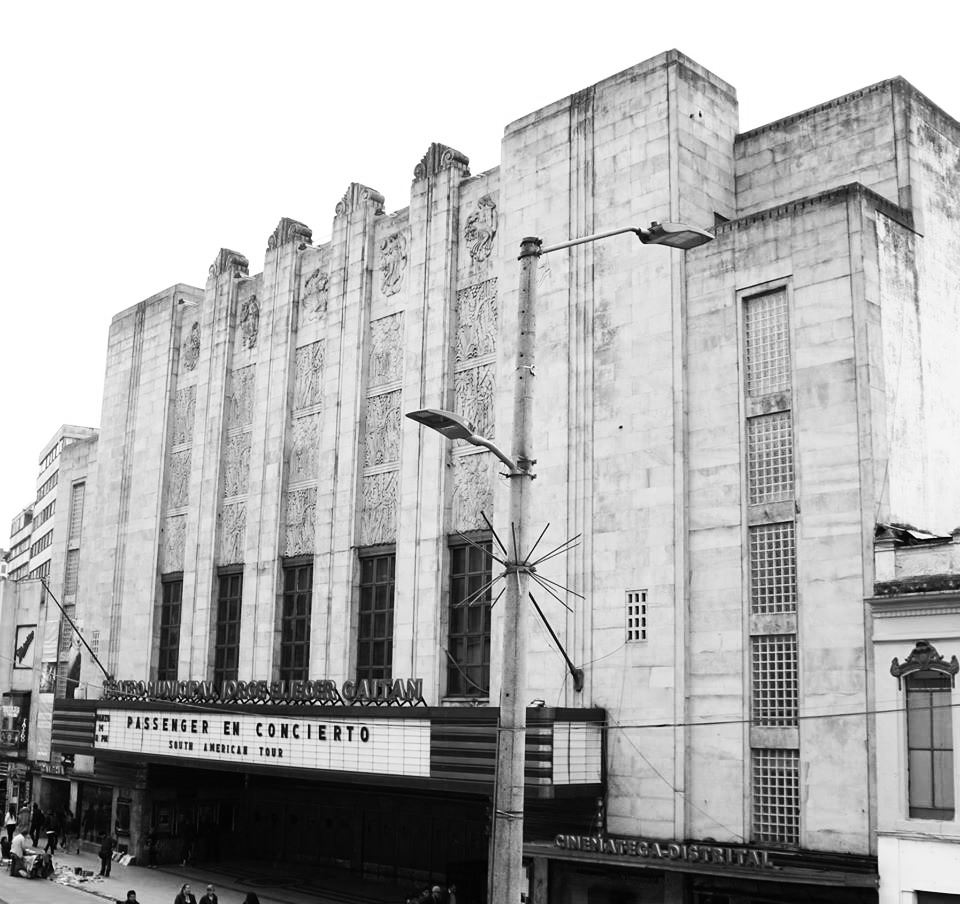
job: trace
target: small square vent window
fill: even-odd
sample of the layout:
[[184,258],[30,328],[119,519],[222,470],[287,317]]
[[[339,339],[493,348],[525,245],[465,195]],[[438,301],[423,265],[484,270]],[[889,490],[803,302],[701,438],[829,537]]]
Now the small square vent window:
[[645,641],[647,637],[647,590],[635,590],[626,592],[626,638],[627,642],[638,641]]

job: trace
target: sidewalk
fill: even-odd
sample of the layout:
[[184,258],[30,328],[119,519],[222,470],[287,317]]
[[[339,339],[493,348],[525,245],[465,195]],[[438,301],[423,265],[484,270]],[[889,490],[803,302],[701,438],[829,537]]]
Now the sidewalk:
[[[255,892],[262,904],[400,904],[412,888],[362,880],[346,872],[285,864],[274,869],[267,862],[239,861],[186,867],[166,865],[154,870],[143,867],[112,864],[110,877],[99,878],[99,858],[92,853],[64,854],[58,851],[54,858],[58,876],[64,876],[69,884],[44,880],[28,880],[11,877],[7,865],[0,872],[0,904],[59,904],[70,901],[76,904],[98,904],[103,901],[123,901],[129,889],[135,889],[140,904],[171,904],[183,882],[189,883],[197,900],[204,894],[207,884],[213,884],[221,904],[242,904],[247,892]],[[93,877],[80,883],[75,875],[76,867],[94,873]]]

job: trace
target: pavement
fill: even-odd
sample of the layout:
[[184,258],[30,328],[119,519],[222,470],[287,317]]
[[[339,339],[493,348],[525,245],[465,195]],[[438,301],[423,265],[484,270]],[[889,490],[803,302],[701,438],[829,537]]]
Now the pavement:
[[[327,870],[306,865],[272,864],[262,861],[229,861],[191,866],[165,865],[155,869],[112,862],[110,877],[99,877],[99,858],[88,851],[79,854],[58,852],[53,859],[57,874],[49,880],[15,878],[9,874],[9,861],[2,861],[0,868],[0,904],[99,904],[124,900],[129,889],[136,890],[139,904],[171,904],[183,883],[189,883],[197,900],[204,894],[207,884],[212,884],[221,904],[242,904],[247,892],[255,892],[262,904],[401,904],[413,887],[363,880],[343,870]],[[78,867],[94,875],[82,880],[75,874]]]

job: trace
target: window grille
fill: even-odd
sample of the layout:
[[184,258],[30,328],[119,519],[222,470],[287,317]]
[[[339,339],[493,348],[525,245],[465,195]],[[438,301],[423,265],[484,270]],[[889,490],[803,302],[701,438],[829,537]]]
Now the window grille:
[[71,493],[69,533],[68,540],[79,540],[81,532],[81,528],[85,495],[85,483],[81,482],[73,485]]
[[281,616],[281,633],[279,679],[289,681],[308,679],[310,643],[310,626],[312,603],[313,564],[287,564],[283,569],[284,585]]
[[946,820],[954,819],[955,807],[953,779],[954,767],[952,733],[951,680],[948,676],[928,671],[920,671],[906,679],[906,693],[909,793],[909,813],[911,817]]
[[647,590],[636,590],[626,592],[626,638],[627,642],[638,641],[643,641],[647,639]]
[[67,550],[65,559],[64,596],[75,595],[77,591],[78,582],[79,560],[79,549]]
[[222,685],[225,681],[238,679],[241,607],[242,601],[242,580],[243,576],[241,572],[231,572],[219,575],[218,586],[217,613],[214,642],[214,660],[213,681],[218,685]]
[[758,842],[768,842],[795,845],[799,844],[799,755],[797,750],[755,749],[753,753],[753,841]]
[[752,717],[755,724],[766,726],[797,726],[798,706],[798,661],[797,640],[795,635],[766,635],[753,637],[752,646]]
[[392,675],[395,570],[395,553],[379,555],[369,555],[360,557],[360,574],[357,645],[357,679],[390,679]]
[[489,693],[490,649],[490,625],[491,543],[487,541],[478,544],[481,548],[467,544],[450,546],[451,562],[447,662],[447,696],[486,697]]
[[182,578],[162,581],[158,651],[157,681],[177,680],[181,614],[182,590]]
[[754,504],[786,500],[792,497],[794,480],[792,429],[792,417],[789,410],[748,419],[747,425],[748,469],[748,502]]
[[765,525],[760,525],[750,528],[751,611],[755,614],[768,614],[796,612],[796,557],[794,527],[792,521]]
[[92,630],[90,633],[89,643],[91,651],[95,655],[99,655],[100,630]]
[[744,309],[746,392],[750,398],[788,389],[790,385],[790,351],[788,331],[787,300],[786,290],[746,299]]

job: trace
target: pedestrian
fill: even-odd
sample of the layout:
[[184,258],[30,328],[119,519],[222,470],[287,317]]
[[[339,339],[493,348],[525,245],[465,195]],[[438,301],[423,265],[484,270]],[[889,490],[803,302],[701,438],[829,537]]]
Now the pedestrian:
[[44,832],[47,842],[45,850],[52,854],[55,853],[61,829],[60,822],[55,811],[51,809],[46,817]]
[[10,858],[11,860],[10,872],[11,876],[17,876],[26,875],[24,868],[24,861],[27,845],[26,837],[22,831],[18,830],[11,842]]
[[218,904],[218,897],[215,892],[214,887],[211,883],[206,886],[206,892],[200,899],[199,904]]
[[449,900],[449,892],[438,885],[436,885],[431,888],[430,904],[448,904]]
[[96,812],[93,804],[90,803],[83,815],[82,822],[82,836],[84,840],[92,840],[95,836],[94,832],[96,821]]
[[10,804],[4,819],[4,827],[7,833],[8,841],[12,842],[12,839],[17,825],[16,804]]
[[38,845],[40,834],[44,826],[45,817],[38,803],[34,802],[31,814],[30,823],[30,835],[34,848]]
[[112,836],[109,834],[102,836],[98,854],[101,863],[100,876],[109,877],[111,872],[112,856],[114,848],[115,842]]
[[135,890],[132,889],[127,892],[125,899],[121,900],[117,899],[116,904],[139,904],[136,894]]
[[158,834],[156,828],[152,827],[148,833],[146,839],[146,847],[148,859],[148,869],[157,869],[157,860]]
[[242,904],[260,904],[258,896],[252,892],[248,892],[246,895]]
[[69,851],[69,841],[70,837],[73,833],[73,826],[74,816],[68,805],[64,805],[59,815],[60,823],[60,845],[66,853]]
[[192,893],[190,885],[185,883],[181,887],[179,892],[174,900],[174,904],[197,904],[196,898]]

